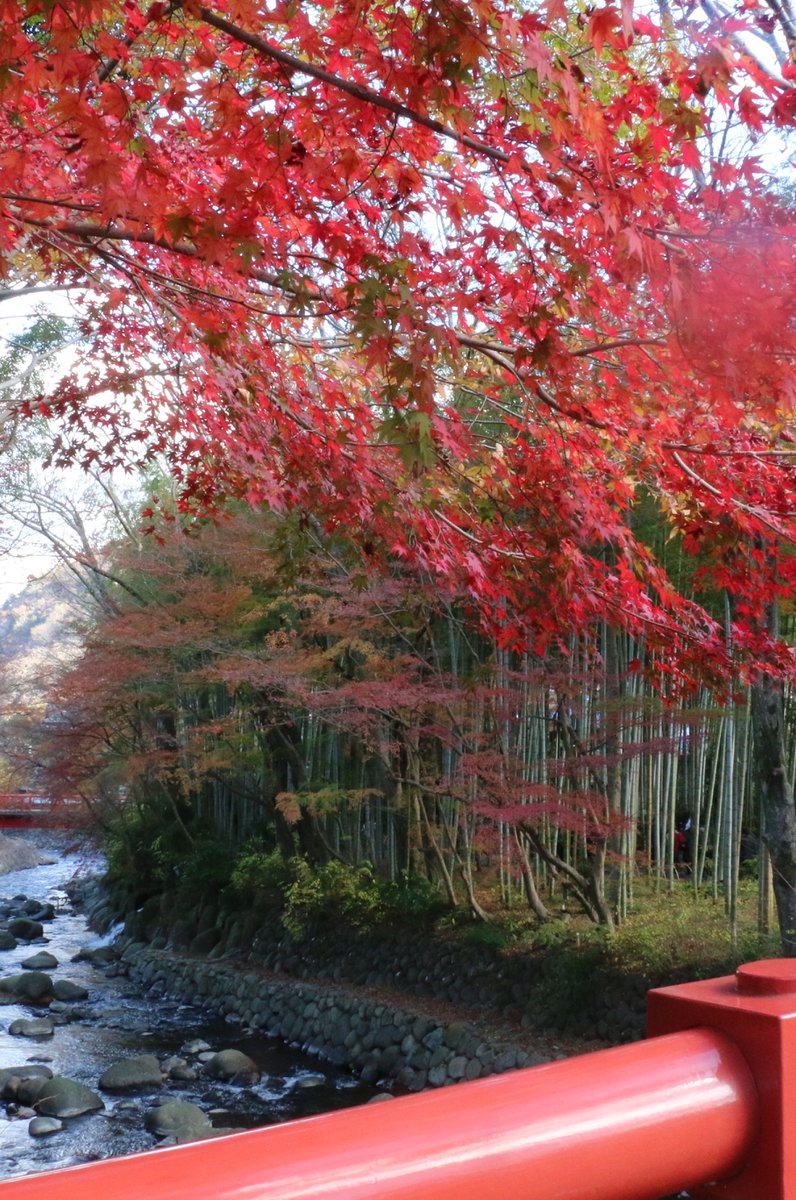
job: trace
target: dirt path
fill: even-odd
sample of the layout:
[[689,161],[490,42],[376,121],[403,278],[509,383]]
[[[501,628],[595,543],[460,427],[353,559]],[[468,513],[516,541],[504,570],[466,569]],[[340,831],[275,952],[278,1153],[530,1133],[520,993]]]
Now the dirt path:
[[[382,987],[360,986],[340,981],[302,976],[295,979],[296,984],[306,984],[326,991],[364,998],[422,1017],[429,1017],[442,1024],[461,1022],[471,1025],[484,1040],[493,1043],[509,1043],[531,1054],[536,1054],[549,1059],[561,1059],[608,1048],[612,1043],[603,1040],[579,1038],[571,1035],[538,1032],[523,1026],[519,1020],[504,1017],[499,1011],[481,1006],[477,1007],[458,1005],[428,997]],[[250,963],[241,963],[240,968],[250,973],[255,973],[272,982],[289,982],[293,977],[255,967]]]

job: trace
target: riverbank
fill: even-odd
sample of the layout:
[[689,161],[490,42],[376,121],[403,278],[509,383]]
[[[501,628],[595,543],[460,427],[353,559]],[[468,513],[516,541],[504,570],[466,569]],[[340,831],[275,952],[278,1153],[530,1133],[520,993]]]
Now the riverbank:
[[[295,1011],[286,1012],[282,998],[270,1010],[272,992],[294,991],[310,1007],[328,994],[345,999],[331,1007],[356,1016],[340,1038],[331,1040],[327,1049],[358,1071],[379,1071],[392,1080],[409,1068],[401,1086],[411,1089],[444,1084],[442,1062],[401,1048],[408,1033],[405,1017],[432,1020],[443,1038],[448,1025],[466,1026],[469,1051],[462,1078],[477,1077],[490,1069],[488,1049],[479,1057],[476,1047],[496,1045],[516,1062],[565,1057],[591,1049],[637,1040],[644,1035],[646,994],[650,987],[733,972],[738,962],[771,955],[752,953],[743,958],[744,946],[730,944],[718,913],[701,896],[655,894],[653,919],[626,925],[615,934],[556,925],[540,930],[530,943],[496,941],[496,928],[464,922],[381,921],[366,929],[346,922],[337,910],[326,908],[317,923],[305,922],[299,930],[265,901],[242,900],[237,895],[183,888],[149,898],[132,912],[129,891],[115,883],[106,893],[98,883],[82,899],[100,929],[123,922],[122,947],[135,946],[133,968],[153,973],[146,982],[165,987],[182,962],[216,965],[222,975],[254,977],[260,982],[248,984],[248,1008],[260,1003],[259,1022],[290,1041],[324,1052],[321,1028],[303,1024]],[[381,1024],[385,1011],[398,1013],[388,1055],[368,1058],[373,1046],[357,1046],[367,1021]],[[233,1021],[248,1022],[247,1005],[238,1011],[235,979],[214,991],[214,1002]],[[207,987],[191,966],[181,995]],[[450,1045],[445,1064],[458,1057],[458,1046]],[[633,962],[650,963],[652,970],[634,969]]]
[[[42,908],[52,901],[42,937],[32,937],[32,946],[7,949],[2,967],[19,973],[5,977],[10,992],[19,993],[21,981],[42,982],[40,967],[26,961],[37,942],[45,942],[51,968],[83,987],[87,996],[77,1004],[37,1003],[31,1012],[17,1012],[16,994],[4,1011],[4,1026],[50,1017],[53,1027],[42,1042],[31,1038],[25,1065],[25,1037],[3,1036],[6,1110],[0,1176],[27,1173],[146,1148],[168,1134],[179,1141],[364,1102],[386,1086],[395,1094],[445,1086],[598,1048],[598,1041],[536,1032],[522,1019],[520,1002],[501,1012],[487,1005],[413,996],[373,982],[354,985],[311,977],[299,945],[285,941],[270,950],[303,975],[273,972],[248,960],[264,954],[265,929],[247,946],[239,944],[241,913],[218,913],[211,923],[212,906],[198,906],[188,921],[185,907],[162,899],[148,908],[159,920],[154,940],[188,936],[194,922],[213,945],[207,956],[168,946],[154,948],[123,933],[109,946],[113,931],[86,953],[85,915],[72,910],[60,885],[77,863],[82,875],[93,864],[83,855],[57,865],[10,875],[5,881],[18,907],[25,904],[22,890],[41,894]],[[91,1093],[91,1110],[75,1118],[72,1089],[65,1118],[44,1112],[40,1103],[59,1083]],[[69,891],[82,895],[84,908],[106,929],[114,911],[98,881],[84,879]],[[219,1079],[213,1069],[215,1059],[246,1056],[260,1078]],[[201,1122],[178,1134],[155,1119],[175,1109]],[[315,939],[314,961],[339,959],[345,934],[334,947],[328,937]],[[469,959],[471,996],[487,959],[473,957],[474,947],[458,947]],[[447,976],[453,964],[446,962],[438,975],[440,990],[458,991]],[[495,986],[516,988],[516,975],[497,970]],[[417,937],[415,963],[430,963],[431,950]],[[253,1100],[266,1101],[266,1119],[242,1108]],[[371,965],[371,976],[385,972],[382,943]],[[352,947],[348,967],[353,973],[361,948]],[[314,1054],[296,1069],[302,1047]],[[147,917],[133,913],[131,927]],[[214,1026],[201,1026],[214,1013]]]
[[[387,1080],[399,1091],[415,1091],[576,1054],[642,1035],[645,980],[604,979],[597,983],[585,957],[579,975],[563,982],[566,1003],[559,1003],[562,980],[551,981],[549,957],[505,954],[492,947],[457,943],[429,934],[403,929],[364,932],[345,928],[318,930],[298,939],[287,934],[278,922],[264,912],[220,912],[210,901],[189,906],[165,895],[127,916],[117,945],[123,954],[120,969],[154,997],[168,996],[206,1005],[230,1021],[278,1037],[371,1080]],[[105,930],[123,916],[96,882],[80,896],[91,920]],[[549,1020],[551,1005],[556,1008],[557,1025]]]
[[[378,1089],[339,1067],[322,1062],[265,1035],[249,1033],[200,1004],[160,998],[156,1005],[119,969],[117,952],[87,927],[86,917],[69,903],[65,889],[71,877],[102,868],[101,860],[67,838],[41,835],[33,843],[50,865],[16,869],[0,879],[0,1180],[152,1148],[166,1139],[178,1140],[261,1126],[368,1102]],[[225,1069],[231,1056],[235,1072]],[[248,1071],[239,1070],[244,1055]]]
[[291,1043],[335,1065],[347,1067],[367,1083],[391,1082],[397,1092],[416,1092],[562,1058],[577,1049],[546,1038],[512,1037],[513,1030],[496,1022],[487,1023],[448,1005],[443,1013],[438,1005],[400,1003],[398,995],[368,995],[364,990],[278,977],[264,971],[247,969],[237,962],[224,963],[152,949],[143,944],[122,940],[121,965],[132,982],[154,998],[166,996],[207,1007],[233,1023]]
[[0,833],[0,877],[16,871],[32,869],[41,865],[52,864],[55,860],[53,855],[42,850],[32,841],[23,837],[13,837]]

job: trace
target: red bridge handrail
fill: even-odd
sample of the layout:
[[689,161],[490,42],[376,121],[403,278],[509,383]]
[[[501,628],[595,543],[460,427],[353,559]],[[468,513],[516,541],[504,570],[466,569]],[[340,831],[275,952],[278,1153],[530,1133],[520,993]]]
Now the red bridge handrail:
[[62,797],[56,798],[39,793],[27,792],[13,792],[11,793],[0,793],[0,813],[5,812],[32,813],[80,805],[84,802],[80,798],[70,797]]
[[1,1200],[106,1200],[314,1200],[561,1200],[583,1194],[594,1200],[642,1200],[733,1173],[746,1155],[757,1125],[757,1094],[749,1071],[738,1050],[723,1035],[700,1029],[380,1104],[184,1146],[0,1184]]

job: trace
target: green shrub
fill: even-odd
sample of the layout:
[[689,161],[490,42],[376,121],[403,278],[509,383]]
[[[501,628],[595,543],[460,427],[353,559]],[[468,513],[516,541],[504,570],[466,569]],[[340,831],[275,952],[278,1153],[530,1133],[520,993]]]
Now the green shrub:
[[542,954],[538,981],[529,988],[528,1013],[535,1016],[540,1027],[566,1028],[569,1020],[589,1012],[595,996],[604,986],[606,959],[604,939],[596,938],[578,945],[574,940]]
[[109,885],[121,883],[132,889],[139,899],[168,891],[176,891],[207,895],[219,892],[228,882],[234,860],[232,847],[209,825],[197,824],[188,829],[153,804],[124,807],[106,837],[105,848],[107,861],[106,880]]
[[396,880],[379,882],[379,888],[384,911],[383,918],[398,923],[418,923],[425,927],[432,925],[439,915],[448,909],[446,901],[428,877],[407,871],[402,871]]
[[285,893],[295,878],[296,872],[295,862],[285,860],[278,850],[268,852],[251,848],[238,856],[234,863],[230,876],[229,890],[236,899],[250,902],[265,901],[268,905],[281,907],[285,899]]
[[378,924],[384,915],[384,906],[379,884],[370,865],[350,866],[334,860],[314,868],[302,860],[294,860],[295,878],[285,891],[285,907],[282,917],[283,926],[294,938],[303,936],[309,926],[341,921],[353,928],[367,928]]
[[106,836],[105,847],[107,862],[106,880],[110,883],[120,882],[129,883],[140,897],[146,897],[174,884],[177,865],[189,848],[184,832],[176,822],[167,822],[162,811],[154,806],[129,806],[123,810]]
[[464,931],[464,940],[472,945],[489,949],[501,949],[510,944],[514,940],[511,931],[501,924],[482,922],[468,926]]
[[180,855],[173,869],[176,885],[180,890],[205,896],[217,895],[226,887],[229,882],[235,861],[234,850],[230,844],[220,840],[216,832],[204,831],[195,836],[193,844],[188,851]]

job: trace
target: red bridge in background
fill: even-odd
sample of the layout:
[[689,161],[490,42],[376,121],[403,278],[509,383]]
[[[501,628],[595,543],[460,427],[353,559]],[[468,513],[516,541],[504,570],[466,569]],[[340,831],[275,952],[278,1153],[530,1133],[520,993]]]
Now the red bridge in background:
[[84,802],[79,798],[63,798],[55,799],[39,793],[25,792],[0,793],[0,828],[21,828],[39,826],[70,826],[83,823],[89,818],[89,812]]

